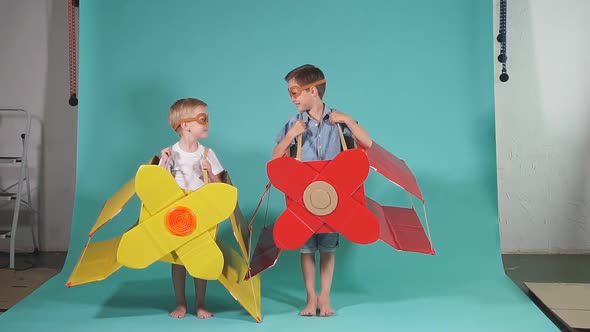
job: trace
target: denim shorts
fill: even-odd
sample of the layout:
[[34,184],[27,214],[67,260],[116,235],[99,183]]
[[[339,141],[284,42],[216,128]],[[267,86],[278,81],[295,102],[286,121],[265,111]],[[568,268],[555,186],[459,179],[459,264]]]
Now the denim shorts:
[[313,253],[318,250],[321,252],[335,252],[339,245],[339,233],[318,233],[320,234],[315,234],[300,248],[300,252],[306,254]]

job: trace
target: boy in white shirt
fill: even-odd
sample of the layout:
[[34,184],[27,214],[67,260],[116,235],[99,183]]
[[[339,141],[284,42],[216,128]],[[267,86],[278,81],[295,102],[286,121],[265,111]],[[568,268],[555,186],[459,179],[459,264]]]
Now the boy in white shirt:
[[[220,175],[224,170],[213,150],[206,148],[198,141],[208,137],[209,126],[207,104],[200,100],[193,98],[179,99],[172,105],[169,111],[169,120],[170,124],[180,137],[179,141],[171,147],[163,149],[159,165],[170,171],[178,184],[184,191],[194,191],[205,185],[204,173],[208,174],[208,182],[220,182]],[[172,277],[177,306],[169,315],[174,318],[183,318],[187,310],[185,291],[186,269],[183,265],[172,264]],[[207,281],[202,279],[194,278],[196,303],[195,303],[197,318],[205,319],[213,316],[205,307],[204,303]]]

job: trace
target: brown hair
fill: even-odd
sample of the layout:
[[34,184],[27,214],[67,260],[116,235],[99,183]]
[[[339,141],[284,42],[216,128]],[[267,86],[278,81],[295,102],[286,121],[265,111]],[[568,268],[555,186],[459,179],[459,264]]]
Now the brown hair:
[[[305,64],[290,71],[285,77],[285,82],[293,79],[301,86],[316,82],[325,78],[323,72],[318,68],[314,66],[309,64]],[[316,86],[320,99],[323,98],[325,91],[326,87],[326,83],[323,83]]]

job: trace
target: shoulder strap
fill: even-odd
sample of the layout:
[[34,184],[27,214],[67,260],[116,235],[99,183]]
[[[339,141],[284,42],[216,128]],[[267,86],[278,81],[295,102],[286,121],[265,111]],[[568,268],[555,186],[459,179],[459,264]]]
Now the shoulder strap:
[[[203,169],[203,180],[205,184],[208,184],[209,182],[209,176],[208,171]],[[202,160],[206,160],[208,156],[209,150],[209,148],[205,146],[203,155]]]
[[[343,132],[341,124],[337,123],[336,124],[340,139],[341,144],[341,148],[344,152],[345,151],[348,149],[347,145]],[[330,109],[330,113],[334,111],[338,111],[335,109]]]

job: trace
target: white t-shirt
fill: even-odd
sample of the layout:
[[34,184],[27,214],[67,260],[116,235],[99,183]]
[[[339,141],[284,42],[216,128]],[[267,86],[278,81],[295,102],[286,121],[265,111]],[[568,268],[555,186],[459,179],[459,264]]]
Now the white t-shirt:
[[[180,147],[178,142],[171,147],[171,154],[166,164],[166,168],[172,175],[175,179],[178,185],[183,189],[191,191],[195,191],[204,185],[203,174],[201,163],[205,149],[205,147],[200,143],[196,152],[189,152],[183,151]],[[220,163],[213,150],[209,149],[207,159],[211,165],[213,175],[219,175],[224,169]]]

